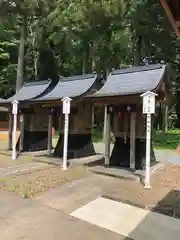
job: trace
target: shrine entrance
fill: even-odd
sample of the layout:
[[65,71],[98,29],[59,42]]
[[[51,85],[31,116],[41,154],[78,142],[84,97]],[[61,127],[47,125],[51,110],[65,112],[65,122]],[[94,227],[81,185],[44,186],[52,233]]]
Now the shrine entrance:
[[[77,104],[72,104],[71,109],[71,113],[69,117],[69,125],[68,146],[68,159],[85,157],[88,156],[95,155],[95,152],[93,144],[91,135],[92,121],[92,114],[93,108],[92,104],[88,103],[89,104],[80,103],[80,102]],[[62,108],[58,108],[60,109],[55,109],[56,113],[56,119],[58,120],[57,125],[57,130],[59,134],[58,142],[57,142],[53,155],[61,158],[63,155],[64,132],[64,116],[62,113]]]
[[[142,105],[125,104],[118,106],[108,106],[108,110],[111,119],[110,124],[111,133],[113,136],[114,146],[110,157],[109,164],[113,166],[116,166],[125,168],[142,169],[145,164],[146,146],[146,137],[145,133],[146,129],[146,121],[145,117],[142,113]],[[151,162],[155,161],[155,157],[154,152],[151,146],[152,151],[151,156]]]

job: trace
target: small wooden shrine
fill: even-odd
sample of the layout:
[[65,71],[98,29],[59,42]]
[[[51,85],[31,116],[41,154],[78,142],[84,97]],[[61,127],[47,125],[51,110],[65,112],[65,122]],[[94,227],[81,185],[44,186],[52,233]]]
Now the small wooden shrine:
[[[156,101],[167,101],[168,96],[169,82],[169,78],[167,68],[159,64],[155,65],[152,65],[116,70],[109,75],[106,82],[102,88],[94,94],[89,97],[94,104],[100,104],[106,107],[105,125],[106,129],[105,152],[105,163],[108,165],[113,165],[135,169],[139,169],[143,167],[145,161],[146,137],[146,119],[142,112],[142,101],[141,94],[150,91],[157,94]],[[111,156],[110,153],[110,132],[115,136],[115,143]],[[152,150],[152,162],[154,159],[153,149]]]
[[[92,103],[88,103],[84,104],[82,100],[85,95],[93,93],[99,89],[101,84],[100,79],[96,74],[88,74],[86,75],[67,77],[61,77],[58,83],[54,84],[50,81],[46,81],[26,83],[23,86],[14,96],[5,101],[1,101],[0,104],[2,104],[10,107],[13,100],[17,100],[19,103],[20,135],[17,145],[17,149],[21,151],[36,151],[48,149],[50,155],[52,151],[52,126],[54,126],[59,134],[59,139],[53,153],[56,156],[62,157],[63,153],[63,141],[64,121],[64,117],[62,114],[62,99],[67,96],[73,98],[71,109],[69,131],[68,158],[81,157],[95,154],[95,153],[91,138],[92,118]],[[11,126],[10,133],[10,141],[11,143],[12,130]]]
[[[96,74],[87,74],[85,75],[69,77],[65,77],[61,78],[59,82],[53,90],[46,95],[37,99],[35,99],[33,104],[35,103],[45,107],[51,109],[51,116],[48,118],[53,118],[56,122],[56,129],[59,134],[59,138],[53,154],[55,156],[63,157],[64,128],[64,116],[62,113],[62,104],[61,100],[65,97],[69,97],[72,99],[70,119],[69,120],[69,125],[68,148],[68,158],[77,158],[96,154],[95,152],[91,137],[92,123],[92,115],[93,107],[91,102],[85,103],[84,104],[83,99],[87,94],[91,94],[98,90],[101,84],[100,79]],[[49,142],[48,147],[49,154],[51,152],[51,145]],[[49,130],[51,129],[53,120],[50,120]],[[49,134],[49,141],[51,141],[51,137]]]
[[[27,151],[48,150],[48,153],[62,158],[63,152],[64,124],[64,117],[62,114],[62,99],[67,96],[73,99],[71,107],[68,142],[68,158],[78,158],[95,154],[95,152],[91,136],[92,128],[92,119],[93,107],[96,105],[102,105],[106,108],[105,121],[106,136],[105,145],[105,164],[136,169],[142,168],[145,160],[145,144],[146,140],[145,131],[145,117],[142,113],[142,99],[140,95],[148,91],[151,91],[157,94],[156,102],[168,100],[169,78],[167,67],[160,64],[146,66],[134,67],[124,69],[114,70],[107,78],[106,82],[102,84],[101,80],[96,74],[92,74],[70,77],[62,77],[59,82],[54,84],[50,81],[37,82],[31,83],[25,83],[19,92],[9,99],[4,102],[0,102],[0,105],[9,106],[10,108],[12,100],[17,100],[19,103],[20,137],[17,144],[17,148],[21,151]],[[52,153],[52,126],[54,126],[59,134],[59,138],[54,151]],[[110,132],[114,135],[115,141],[114,148],[110,156]],[[9,130],[9,137],[12,133],[12,127]],[[153,160],[153,149],[152,151],[152,162]]]
[[160,0],[163,7],[167,15],[167,16],[175,31],[177,36],[180,37],[180,1],[178,0]]

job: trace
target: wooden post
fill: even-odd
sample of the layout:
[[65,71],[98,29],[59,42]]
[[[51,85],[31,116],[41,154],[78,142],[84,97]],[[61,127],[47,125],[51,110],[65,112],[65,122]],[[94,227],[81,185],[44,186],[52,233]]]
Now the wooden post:
[[103,138],[104,143],[106,140],[106,129],[107,125],[106,127],[107,123],[107,105],[105,105],[104,112],[104,125]]
[[12,137],[13,123],[12,118],[12,114],[10,111],[9,116],[9,122],[8,137],[8,150],[12,150]]
[[105,164],[108,165],[110,164],[110,124],[111,116],[109,112],[108,113],[108,108],[106,104],[105,109],[105,132],[104,136],[105,144]]
[[135,151],[136,135],[136,114],[135,112],[131,112],[130,123],[130,169],[135,170]]
[[165,104],[164,117],[164,129],[166,133],[168,130],[168,106],[166,102]]
[[145,185],[144,187],[148,189],[151,188],[151,168],[150,164],[151,156],[151,114],[147,114],[147,118],[146,133],[146,162],[145,179]]
[[94,118],[95,112],[95,108],[96,107],[92,106],[92,128],[94,124]]
[[52,108],[49,113],[48,129],[48,144],[47,149],[48,147],[47,151],[48,149],[48,155],[51,155],[52,151]]
[[24,115],[25,114],[21,113],[20,118],[20,140],[19,151],[21,152],[23,150],[24,140]]

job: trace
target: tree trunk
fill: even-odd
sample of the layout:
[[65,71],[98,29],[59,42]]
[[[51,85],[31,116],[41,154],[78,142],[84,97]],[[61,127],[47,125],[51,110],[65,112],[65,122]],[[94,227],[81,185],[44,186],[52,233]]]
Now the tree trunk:
[[30,32],[32,40],[32,44],[33,58],[33,67],[34,73],[33,71],[34,75],[34,79],[37,80],[38,76],[38,51],[36,49],[36,33],[38,30],[37,25],[38,27],[38,23],[36,20],[36,29],[34,32],[31,26],[30,28]]
[[82,74],[84,74],[88,73],[89,65],[89,46],[88,42],[85,42],[84,45],[83,55],[82,62]]
[[91,69],[93,73],[96,69],[95,58],[95,50],[94,41],[92,41],[91,52],[91,67],[93,69]]
[[24,62],[25,48],[26,32],[27,23],[26,21],[26,17],[22,16],[21,34],[20,39],[19,49],[18,58],[17,73],[16,88],[16,92],[18,92],[22,86],[24,81]]
[[138,67],[141,63],[141,61],[142,55],[141,57],[142,53],[142,37],[140,36],[138,36],[136,44],[136,56],[135,63]]

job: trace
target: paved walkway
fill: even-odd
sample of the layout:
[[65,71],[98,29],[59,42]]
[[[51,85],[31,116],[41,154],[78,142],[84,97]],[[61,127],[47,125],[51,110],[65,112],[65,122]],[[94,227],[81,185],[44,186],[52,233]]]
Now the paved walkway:
[[0,190],[0,239],[4,240],[34,240],[38,239],[49,240],[55,240],[59,239],[66,240],[85,240],[83,239],[92,240],[97,240],[101,239],[106,240],[112,239],[113,240],[123,240],[124,238],[117,234],[90,224],[83,221],[77,219],[63,212],[53,208],[39,204],[38,202],[29,200],[22,199],[9,193]]
[[97,175],[93,175],[91,176],[80,180],[74,181],[76,182],[66,184],[62,186],[58,186],[55,188],[50,189],[46,192],[40,194],[35,197],[34,200],[40,204],[45,205],[52,208],[57,209],[64,212],[68,214],[87,203],[108,192],[113,188],[115,188],[119,186],[119,180],[117,179],[105,176]]
[[162,240],[170,240],[173,235],[173,240],[179,240],[180,232],[180,220],[174,218],[159,214],[143,209],[132,206],[100,197],[75,211],[70,215],[95,225],[112,231],[119,234],[129,237],[133,239],[144,240],[144,239],[149,240],[155,239]]
[[173,240],[179,240],[180,232],[180,220],[161,215],[150,211],[100,197],[107,191],[120,187],[119,180],[103,176],[96,175],[67,184],[63,186],[59,186],[44,193],[40,194],[32,200],[26,199],[22,199],[10,193],[0,190],[0,239],[15,240],[25,239],[30,240],[38,239],[49,240],[61,239],[70,240],[98,239],[110,240],[129,240],[127,239],[142,240],[146,239],[149,240],[170,240],[173,235]]

